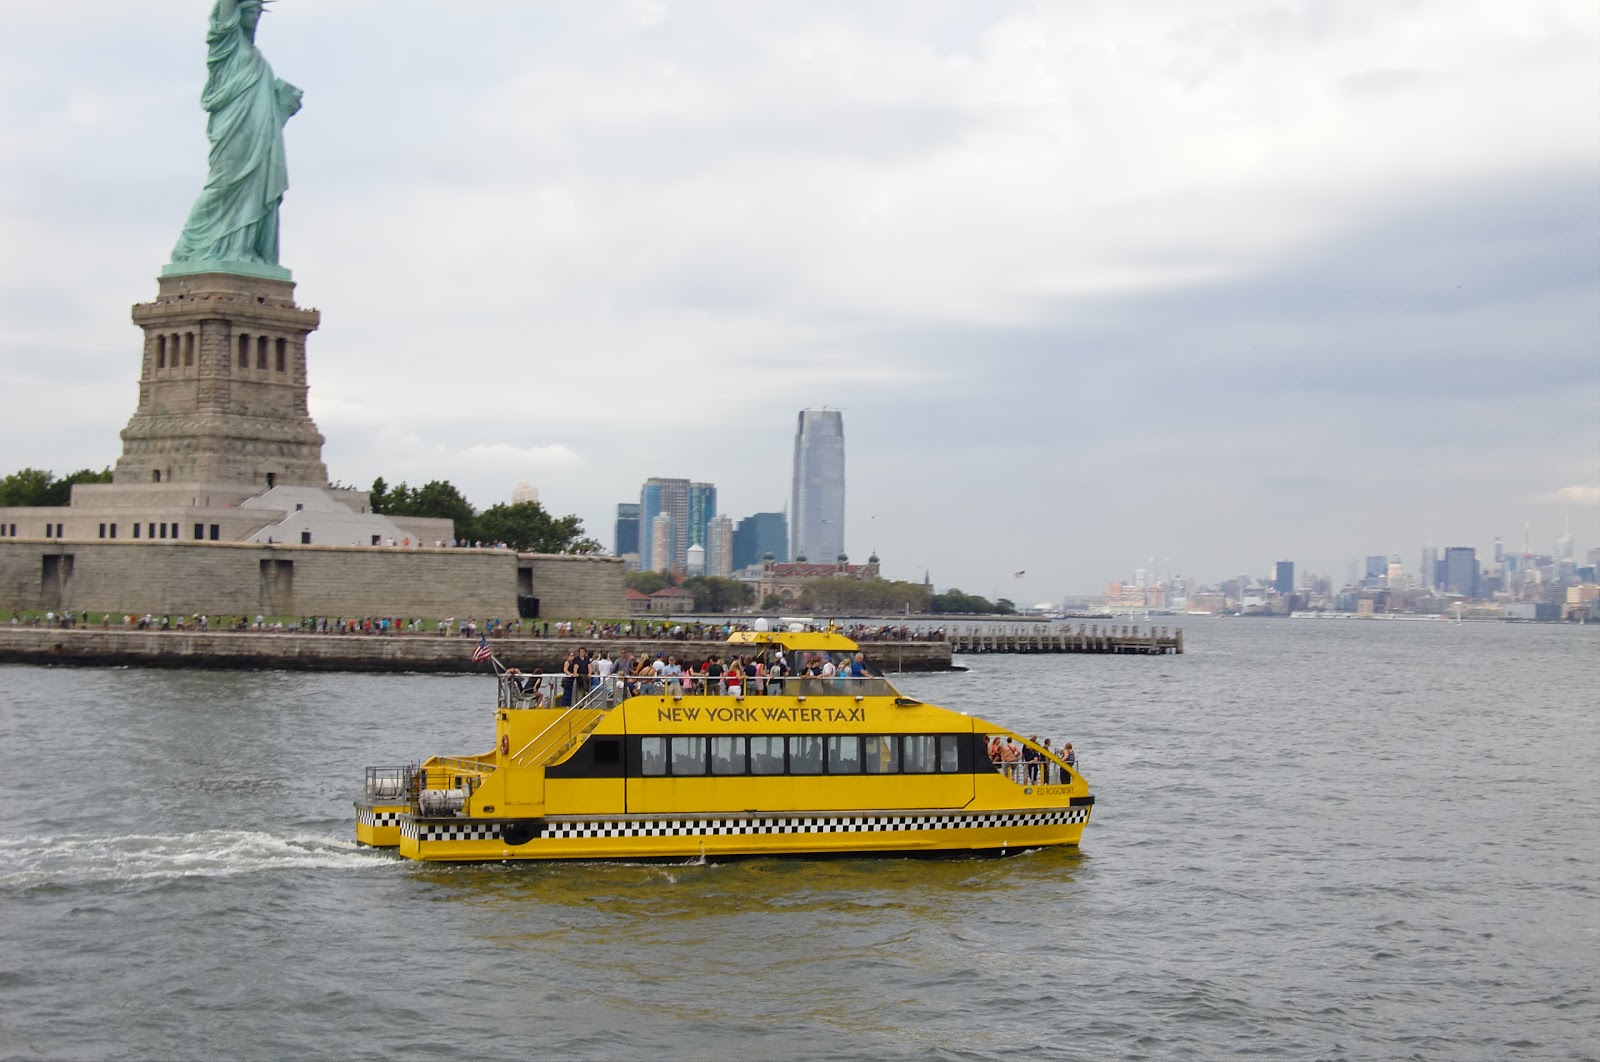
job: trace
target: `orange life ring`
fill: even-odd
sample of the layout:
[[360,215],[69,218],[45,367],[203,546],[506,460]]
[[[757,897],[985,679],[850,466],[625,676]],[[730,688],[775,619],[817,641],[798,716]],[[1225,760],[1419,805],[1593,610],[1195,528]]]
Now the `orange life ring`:
[[502,734],[500,742],[500,750],[502,754],[509,754],[509,735]]

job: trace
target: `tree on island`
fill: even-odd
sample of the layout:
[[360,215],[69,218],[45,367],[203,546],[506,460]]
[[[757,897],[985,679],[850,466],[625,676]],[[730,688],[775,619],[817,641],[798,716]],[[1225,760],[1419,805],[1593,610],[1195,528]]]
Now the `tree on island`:
[[833,577],[826,577],[806,582],[796,604],[805,611],[864,614],[885,614],[927,611],[929,598],[927,588],[921,583],[877,579],[861,580]]
[[980,596],[967,594],[954,587],[945,593],[933,595],[931,602],[931,611],[936,614],[1014,614],[1016,610],[1014,603],[1007,599],[1002,598],[993,603]]
[[682,579],[676,572],[646,570],[625,573],[623,579],[626,588],[648,596],[668,587],[679,586],[695,595],[695,612],[722,613],[747,608],[755,602],[755,587],[738,580],[716,576],[696,576]]
[[669,586],[677,586],[678,582],[673,573],[653,570],[644,570],[624,573],[624,587],[649,596]]
[[0,507],[48,507],[69,505],[72,485],[79,483],[112,483],[113,472],[108,468],[98,472],[88,469],[79,470],[60,480],[56,479],[53,472],[30,468],[25,468],[0,479]]
[[682,587],[695,595],[695,612],[721,613],[747,607],[755,601],[755,589],[750,584],[729,578],[714,576],[694,576],[683,581]]
[[538,502],[528,501],[509,505],[497,504],[478,515],[474,524],[474,537],[484,541],[501,542],[520,552],[559,553],[594,553],[600,550],[599,543],[584,536],[581,520],[575,514],[557,518],[550,515]]
[[456,486],[446,481],[431,481],[419,488],[412,489],[403,481],[391,487],[381,476],[375,479],[369,491],[369,504],[372,512],[384,515],[448,519],[453,522],[456,537],[470,541],[501,542],[518,551],[548,553],[596,553],[601,548],[598,542],[585,536],[581,520],[576,515],[555,518],[536,502],[495,505],[479,514]]

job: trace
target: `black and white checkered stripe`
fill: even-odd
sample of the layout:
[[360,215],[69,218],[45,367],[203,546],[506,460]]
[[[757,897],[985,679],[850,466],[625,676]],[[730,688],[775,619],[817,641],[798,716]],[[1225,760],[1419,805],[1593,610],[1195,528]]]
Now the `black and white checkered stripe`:
[[418,823],[413,820],[402,824],[402,835],[421,841],[470,841],[499,840],[501,836],[501,823],[466,821],[453,823],[433,822]]
[[548,821],[542,834],[546,839],[755,835],[772,834],[819,834],[896,832],[958,829],[1000,829],[1085,823],[1090,809],[1081,807],[1037,813],[1023,812],[976,814],[841,816],[800,816],[696,819]]
[[[787,816],[736,818],[563,820],[546,822],[539,836],[545,839],[571,839],[766,835],[785,834],[832,834],[974,829],[990,830],[1086,823],[1090,808],[1078,807],[1040,812],[1009,812],[1003,813],[846,816]],[[501,839],[501,824],[466,820],[459,822],[422,822],[404,816],[399,823],[403,837],[420,841],[476,841]]]
[[402,818],[408,813],[403,811],[385,812],[378,812],[370,808],[358,807],[357,812],[357,819],[359,824],[377,828],[400,826]]

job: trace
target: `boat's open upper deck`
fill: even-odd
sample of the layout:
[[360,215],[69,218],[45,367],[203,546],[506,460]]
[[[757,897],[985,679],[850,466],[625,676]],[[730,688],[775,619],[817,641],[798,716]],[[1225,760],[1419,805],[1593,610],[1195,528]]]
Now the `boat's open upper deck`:
[[878,671],[855,642],[833,631],[744,631],[731,634],[727,652],[696,661],[663,650],[650,657],[590,663],[584,677],[565,672],[525,672],[513,667],[500,673],[498,708],[567,708],[582,704],[607,708],[634,696],[779,696],[798,697],[839,696],[860,700],[871,697],[900,697],[899,691]]

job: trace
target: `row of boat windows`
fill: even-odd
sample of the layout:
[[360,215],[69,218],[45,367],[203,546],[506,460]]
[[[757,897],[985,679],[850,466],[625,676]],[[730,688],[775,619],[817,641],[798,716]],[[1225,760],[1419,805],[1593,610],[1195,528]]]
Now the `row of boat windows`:
[[644,737],[640,739],[642,772],[645,776],[838,775],[959,772],[960,766],[959,744],[964,735],[803,735],[799,736],[700,736]]

